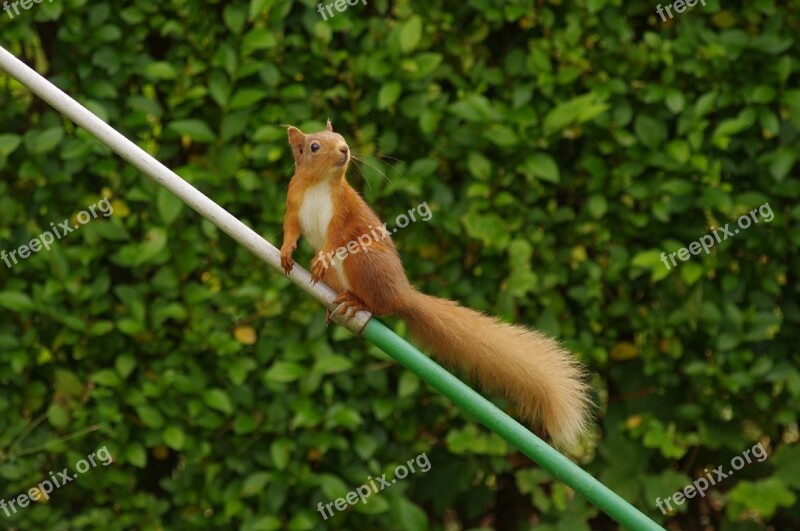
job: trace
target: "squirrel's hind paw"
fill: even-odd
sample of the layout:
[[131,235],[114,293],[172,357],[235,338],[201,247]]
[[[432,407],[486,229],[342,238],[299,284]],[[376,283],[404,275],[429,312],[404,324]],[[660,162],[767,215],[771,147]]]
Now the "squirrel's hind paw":
[[338,295],[333,303],[334,309],[332,310],[329,309],[326,315],[326,323],[330,322],[333,312],[337,313],[345,317],[345,322],[353,317],[359,311],[369,311],[362,301],[355,296],[352,292],[347,291]]

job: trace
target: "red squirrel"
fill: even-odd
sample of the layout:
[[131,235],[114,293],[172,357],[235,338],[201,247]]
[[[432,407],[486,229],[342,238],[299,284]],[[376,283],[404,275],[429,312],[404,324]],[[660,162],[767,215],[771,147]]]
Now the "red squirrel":
[[574,357],[555,340],[525,327],[503,323],[495,318],[459,305],[453,301],[429,296],[419,292],[410,284],[390,235],[372,242],[367,252],[348,255],[343,259],[335,256],[336,250],[383,225],[376,214],[348,183],[345,176],[352,155],[344,137],[334,132],[329,119],[325,131],[306,135],[293,125],[288,128],[288,136],[295,160],[295,171],[289,184],[281,250],[281,265],[288,275],[294,264],[292,255],[302,234],[317,253],[311,264],[312,282],[323,281],[338,293],[336,311],[347,317],[362,309],[378,316],[394,314],[406,321],[413,337],[445,364],[459,369],[488,389],[503,394],[536,431],[543,432],[556,446],[567,448],[577,443],[588,428],[591,403],[584,370]]

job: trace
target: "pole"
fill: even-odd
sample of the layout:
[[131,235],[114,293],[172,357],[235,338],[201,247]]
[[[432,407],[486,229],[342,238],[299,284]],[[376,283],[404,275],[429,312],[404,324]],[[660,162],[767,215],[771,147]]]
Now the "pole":
[[[394,333],[367,312],[359,312],[355,317],[343,324],[356,335],[362,335],[502,437],[556,477],[584,496],[616,521],[632,530],[665,530],[589,474],[551,447],[493,404]],[[213,201],[33,70],[0,46],[0,68],[95,137],[145,174],[169,190],[196,211],[244,246],[259,258],[282,273],[279,250]],[[289,276],[292,282],[330,309],[336,293],[324,284],[310,285],[310,273],[296,264]]]

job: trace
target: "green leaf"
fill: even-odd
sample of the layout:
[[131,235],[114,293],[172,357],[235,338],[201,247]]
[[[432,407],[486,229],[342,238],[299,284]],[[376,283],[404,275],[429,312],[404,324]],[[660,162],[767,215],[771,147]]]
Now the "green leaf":
[[544,131],[546,135],[560,130],[569,125],[582,123],[590,120],[607,110],[610,106],[604,101],[605,97],[601,97],[593,93],[587,93],[566,102],[561,103],[549,111],[544,120]]
[[476,179],[483,180],[487,180],[491,177],[492,171],[492,165],[488,158],[479,153],[474,151],[470,151],[467,158],[467,167],[470,172]]
[[147,232],[146,239],[142,242],[137,242],[125,245],[113,256],[112,260],[119,265],[128,266],[139,266],[156,260],[166,248],[167,244],[167,238],[166,231],[161,227],[153,227]]
[[314,366],[313,371],[322,374],[333,374],[349,370],[354,364],[346,357],[339,355],[326,354],[319,357]]
[[499,124],[492,124],[484,133],[484,137],[488,139],[491,142],[501,147],[509,148],[516,146],[519,142],[519,138],[513,129],[507,126]]
[[305,375],[306,371],[304,367],[294,363],[277,361],[265,373],[264,377],[267,381],[280,382],[291,382],[296,380]]
[[179,451],[183,449],[185,443],[186,437],[183,431],[176,426],[170,424],[163,432],[162,437],[165,445],[177,451]]
[[408,171],[408,177],[423,178],[433,175],[439,166],[439,161],[435,159],[426,158],[422,158],[414,161]]
[[[687,485],[691,485],[693,480],[686,474],[672,470],[665,470],[655,475],[647,475],[642,478],[644,483],[646,499],[655,500],[660,499],[662,500],[673,493],[684,489]],[[685,503],[677,507],[685,511],[688,504]],[[677,504],[671,502],[671,507],[675,508]],[[663,504],[666,510],[666,505]]]
[[757,113],[751,108],[746,108],[735,118],[722,120],[712,134],[712,143],[719,148],[725,150],[729,148],[730,137],[738,133],[747,129],[753,125],[757,117]]
[[529,242],[523,239],[519,238],[512,241],[508,247],[509,263],[512,273],[508,279],[509,294],[514,297],[523,297],[538,287],[539,277],[531,268],[531,260],[533,253],[533,248]]
[[266,11],[276,0],[251,0],[250,3],[249,14],[249,18],[252,20]]
[[686,444],[679,437],[673,424],[666,426],[661,422],[652,418],[646,426],[643,439],[643,445],[648,448],[657,448],[665,458],[679,459],[684,456],[687,450]]
[[683,140],[673,140],[667,144],[667,151],[678,163],[684,164],[688,162],[691,155],[691,151],[689,143]]
[[221,389],[209,389],[203,393],[203,399],[206,405],[211,408],[219,411],[228,415],[232,414],[234,410],[233,404],[227,393]]
[[157,197],[156,201],[158,212],[165,224],[169,225],[173,223],[183,210],[184,205],[183,201],[178,198],[164,187],[160,187],[157,192]]
[[93,336],[101,336],[105,335],[114,330],[114,323],[110,321],[97,321],[90,326],[89,330],[89,334]]
[[664,182],[661,186],[661,190],[672,195],[687,195],[695,193],[695,185],[690,181],[678,179],[671,179]]
[[167,61],[157,61],[147,64],[144,68],[144,75],[151,80],[173,80],[178,77],[178,73],[175,67]]
[[649,270],[654,281],[660,280],[668,275],[670,270],[674,268],[668,260],[669,268],[665,266],[661,258],[662,251],[656,250],[647,250],[636,254],[631,261],[631,265],[637,267]]
[[402,85],[398,82],[391,82],[383,84],[378,94],[378,109],[385,109],[391,107],[398,99],[402,91]]
[[223,19],[227,27],[232,33],[237,34],[241,33],[246,22],[248,13],[248,9],[244,6],[240,5],[228,4],[223,8]]
[[28,138],[35,138],[31,142],[27,142],[27,137],[26,140],[27,148],[30,153],[37,154],[45,153],[53,150],[56,146],[60,144],[64,135],[63,129],[59,126],[55,126],[38,133]]
[[104,369],[94,373],[91,380],[102,386],[111,387],[117,387],[122,383],[117,373],[110,369]]
[[128,462],[138,468],[145,468],[147,461],[147,454],[143,446],[137,442],[132,442],[128,447],[125,455]]
[[781,182],[788,176],[797,159],[797,153],[793,149],[782,147],[772,154],[772,161],[770,164],[770,172],[772,176],[776,181]]
[[421,79],[432,74],[444,59],[443,55],[439,53],[426,52],[418,54],[415,58],[418,70],[412,75],[414,79]]
[[245,55],[256,50],[261,50],[274,48],[279,43],[273,31],[271,31],[265,28],[259,28],[251,31],[246,34],[242,41],[242,50]]
[[267,93],[265,90],[258,88],[244,88],[235,92],[230,102],[230,109],[235,110],[250,107],[256,103],[267,97]]
[[144,405],[136,407],[137,415],[146,426],[155,429],[160,429],[164,426],[165,422],[164,418],[160,411],[153,407],[148,405]]
[[526,176],[534,177],[556,184],[560,183],[560,173],[556,162],[549,154],[541,152],[536,152],[529,156],[522,165],[521,170]]
[[796,89],[792,89],[790,90],[786,90],[783,96],[783,103],[788,107],[790,119],[792,123],[796,128],[800,128],[800,90]]
[[665,101],[667,107],[671,112],[675,114],[680,113],[684,109],[685,103],[685,98],[683,94],[680,90],[670,90]]
[[667,130],[662,121],[643,114],[642,114],[636,117],[634,128],[636,134],[640,141],[646,146],[652,149],[661,148],[663,143],[667,136]]
[[463,99],[452,104],[449,108],[450,112],[456,116],[465,120],[473,122],[481,122],[493,119],[496,114],[495,110],[491,105],[488,99],[481,95],[473,94],[467,96]]
[[71,371],[63,369],[56,369],[55,378],[55,388],[56,392],[75,398],[81,396],[84,392],[84,387],[80,379]]
[[60,429],[66,428],[69,424],[71,420],[69,413],[64,407],[56,404],[51,404],[47,411],[48,422],[53,426]]
[[475,214],[466,216],[461,219],[468,235],[473,238],[481,240],[484,245],[505,249],[510,241],[510,235],[505,220],[498,215],[493,213],[487,214]]
[[346,483],[336,476],[328,473],[319,474],[318,480],[320,484],[322,492],[327,499],[333,500],[337,498],[344,497],[350,490]]
[[210,96],[220,107],[225,107],[229,98],[231,89],[229,80],[226,75],[221,71],[216,69],[209,75],[207,88]]
[[446,440],[448,450],[456,454],[483,454],[488,455],[503,456],[508,453],[509,446],[501,437],[494,433],[481,430],[473,423],[462,428],[451,428],[447,435]]
[[285,470],[289,463],[291,451],[295,446],[295,444],[292,440],[281,439],[273,442],[270,447],[270,455],[274,465],[277,470]]
[[592,217],[596,219],[600,219],[604,217],[607,211],[608,207],[607,201],[603,195],[597,194],[593,194],[588,201],[587,207],[589,212]]
[[216,136],[207,123],[199,119],[186,119],[182,120],[177,120],[173,121],[168,125],[168,129],[173,131],[180,135],[184,135],[192,140],[209,143],[215,141]]
[[779,507],[792,507],[797,500],[796,496],[777,476],[756,481],[743,480],[736,484],[729,494],[730,504],[727,511],[731,517],[738,518],[740,511],[753,512],[762,518],[769,519]]
[[366,504],[362,503],[357,503],[353,509],[356,513],[371,515],[381,515],[390,510],[391,506],[389,502],[384,497],[376,496],[372,496]]
[[115,362],[115,367],[117,371],[123,379],[126,379],[132,372],[135,368],[137,364],[136,358],[129,354],[123,354],[118,356]]
[[[781,445],[774,454],[770,457],[770,461],[775,470],[775,476],[781,479],[784,484],[795,490],[800,489],[800,446],[796,445]],[[766,453],[762,446],[757,456],[755,451],[752,458],[754,462],[764,462]]]
[[15,312],[28,312],[33,311],[36,309],[31,298],[27,295],[20,292],[4,291],[0,293],[0,307],[2,307]]
[[404,23],[400,32],[400,39],[401,49],[404,53],[408,53],[414,50],[420,42],[422,35],[422,19],[417,14],[411,17]]
[[371,458],[381,446],[379,440],[373,436],[365,434],[357,434],[354,443],[354,449],[360,458],[365,461]]
[[392,506],[393,521],[396,522],[400,529],[407,531],[423,531],[429,529],[427,515],[419,506],[404,498],[400,498],[397,503]]
[[776,98],[777,93],[775,88],[767,85],[758,85],[749,93],[749,98],[752,103],[765,104],[772,102]]
[[243,384],[246,379],[248,374],[258,366],[256,361],[250,358],[239,358],[231,363],[231,364],[228,368],[228,374],[231,379],[231,381],[237,385]]
[[414,395],[420,387],[420,378],[408,371],[404,371],[400,377],[398,387],[398,398],[405,398]]
[[334,404],[328,411],[326,417],[328,427],[335,428],[340,427],[352,429],[356,429],[363,423],[363,419],[360,413],[354,409],[341,404]]
[[246,131],[248,126],[249,118],[252,113],[248,110],[235,112],[224,117],[221,124],[221,132],[220,136],[223,143],[227,143],[232,139]]
[[691,286],[704,275],[705,271],[702,265],[694,262],[688,262],[683,264],[681,268],[681,275],[687,285]]
[[22,136],[15,134],[4,133],[6,134],[0,134],[0,157],[7,156],[13,153],[19,146],[22,142]]
[[262,492],[264,488],[269,482],[271,478],[270,473],[261,471],[263,472],[255,472],[248,475],[243,484],[240,495],[243,497],[247,497],[255,495]]

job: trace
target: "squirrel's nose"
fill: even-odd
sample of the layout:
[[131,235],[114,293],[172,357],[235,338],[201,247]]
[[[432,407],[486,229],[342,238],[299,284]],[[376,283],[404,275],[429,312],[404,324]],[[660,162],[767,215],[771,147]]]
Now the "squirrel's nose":
[[349,148],[346,146],[340,147],[339,151],[346,155],[348,154]]

